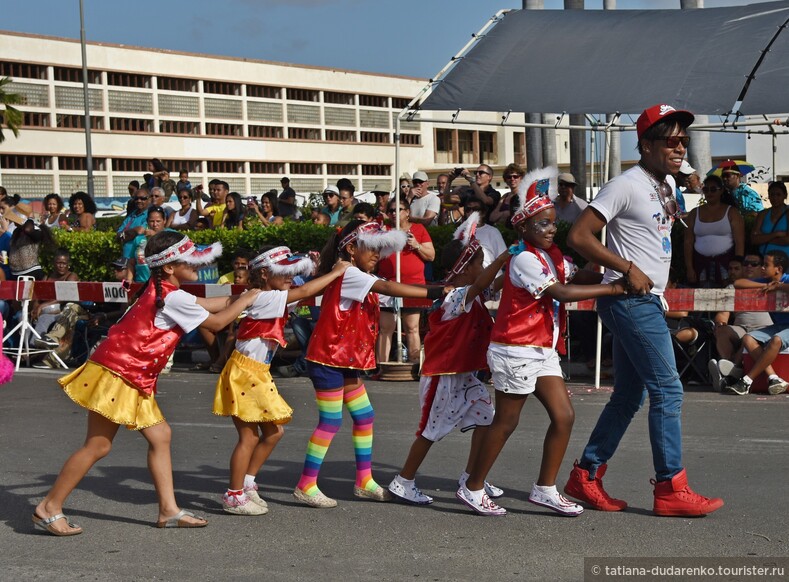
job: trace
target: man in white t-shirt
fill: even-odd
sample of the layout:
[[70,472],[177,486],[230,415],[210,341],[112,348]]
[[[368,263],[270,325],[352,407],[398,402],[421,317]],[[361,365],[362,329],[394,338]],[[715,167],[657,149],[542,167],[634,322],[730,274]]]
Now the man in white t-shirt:
[[553,201],[557,220],[573,224],[588,205],[586,201],[575,196],[575,189],[577,185],[574,176],[570,173],[563,173],[558,175],[558,194]]
[[488,209],[481,200],[474,198],[469,198],[464,207],[464,212],[465,216],[469,216],[473,212],[479,212],[479,222],[475,234],[476,237],[482,247],[484,256],[483,263],[483,268],[488,266],[491,263],[502,253],[507,249],[506,245],[500,231],[496,228],[487,224],[487,217]]
[[413,174],[412,182],[409,220],[413,223],[417,223],[426,226],[436,225],[441,206],[441,201],[438,195],[428,190],[429,182],[427,174],[421,171],[418,171]]
[[[723,505],[723,500],[703,497],[690,489],[682,462],[681,412],[683,393],[661,299],[668,280],[671,257],[671,228],[680,211],[674,197],[674,175],[679,171],[689,143],[687,129],[694,119],[694,114],[663,104],[647,108],[637,119],[639,164],[608,182],[576,221],[568,236],[568,244],[590,261],[605,267],[604,284],[624,276],[628,290],[628,295],[597,299],[597,311],[605,326],[612,331],[615,374],[613,393],[600,416],[580,459],[573,468],[564,492],[598,510],[621,511],[628,503],[610,497],[603,488],[602,476],[635,414],[649,394],[649,431],[655,475],[653,512],[662,516],[698,516],[713,512]],[[607,247],[596,236],[605,226],[607,230]]]

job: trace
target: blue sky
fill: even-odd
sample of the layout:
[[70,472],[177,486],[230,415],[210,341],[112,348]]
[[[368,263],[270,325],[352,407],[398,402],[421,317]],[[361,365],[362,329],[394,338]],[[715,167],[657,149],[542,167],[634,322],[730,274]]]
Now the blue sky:
[[[521,0],[279,0],[135,0],[128,2],[113,0],[84,0],[86,33],[88,40],[201,53],[268,60],[428,78],[436,74],[485,22],[501,8],[521,8]],[[14,3],[3,11],[0,29],[79,39],[79,0],[30,0]],[[679,9],[680,0],[617,0],[617,9]],[[705,0],[705,8],[749,4],[743,0]],[[562,9],[564,0],[545,0],[545,9]],[[603,0],[585,0],[586,9],[602,9]]]

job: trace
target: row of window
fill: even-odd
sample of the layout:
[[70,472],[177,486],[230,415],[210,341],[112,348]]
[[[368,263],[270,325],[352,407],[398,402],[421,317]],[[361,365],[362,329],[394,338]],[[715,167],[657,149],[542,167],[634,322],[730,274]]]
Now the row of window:
[[[321,130],[316,128],[290,127],[287,131],[288,139],[318,141],[376,143],[385,144],[392,143],[391,135],[387,132],[359,132],[358,136],[356,130],[325,130],[325,139],[321,137]],[[149,133],[153,132],[153,121],[148,119],[109,117],[109,130],[114,131]],[[200,135],[200,123],[191,121],[161,120],[158,125],[159,133],[177,135]],[[243,125],[237,124],[205,122],[205,135],[220,136],[243,137]],[[274,126],[248,125],[248,137],[267,139],[284,139],[285,133],[282,127]],[[67,129],[84,129],[85,120],[83,115],[56,114],[56,127]],[[50,113],[23,112],[23,127],[50,127]],[[420,134],[401,134],[401,145],[421,145],[421,138]],[[99,116],[91,116],[91,130],[105,130],[104,118]]]
[[[497,143],[497,134],[492,132],[472,130],[444,129],[435,128],[435,162],[445,164],[462,164],[485,163],[493,165],[498,164]],[[521,140],[516,132],[516,144],[520,144]]]
[[[246,95],[250,97],[272,99],[281,99],[285,97],[290,100],[308,102],[320,102],[320,90],[289,88],[262,85],[246,84]],[[0,61],[0,77],[10,77],[16,79],[25,79],[48,80],[47,66],[34,64],[8,61]],[[153,76],[133,73],[107,71],[107,84],[111,86],[151,89]],[[157,87],[162,90],[195,93],[199,92],[199,80],[184,78],[157,76]],[[402,109],[409,103],[409,99],[376,95],[360,95],[357,100],[360,106],[380,108],[389,108],[391,98],[391,108]],[[202,92],[211,94],[237,96],[242,96],[242,83],[204,80]],[[57,66],[52,68],[54,81],[81,83],[83,79],[82,68]],[[356,104],[357,94],[341,92],[323,91],[323,103],[351,105]],[[89,84],[101,84],[101,71],[88,69],[88,80]]]
[[[53,156],[48,156],[1,154],[0,165],[3,169],[24,170],[53,170]],[[136,173],[145,174],[148,170],[148,159],[112,158],[113,172]],[[207,173],[212,174],[239,174],[245,172],[245,161],[209,160],[207,164]],[[286,162],[268,161],[249,161],[249,170],[250,174],[270,174],[281,175],[286,173]],[[182,169],[192,173],[200,173],[202,169],[202,162],[198,160],[162,160],[163,164],[170,170],[174,178]],[[60,170],[69,171],[87,171],[87,157],[71,156],[58,156],[58,165]],[[324,163],[291,162],[289,173],[301,175],[323,175]],[[337,176],[358,176],[358,166],[354,164],[325,163],[326,174]],[[391,176],[392,166],[384,164],[361,164],[361,174],[367,176]],[[95,171],[107,171],[107,157],[93,157],[93,166]]]

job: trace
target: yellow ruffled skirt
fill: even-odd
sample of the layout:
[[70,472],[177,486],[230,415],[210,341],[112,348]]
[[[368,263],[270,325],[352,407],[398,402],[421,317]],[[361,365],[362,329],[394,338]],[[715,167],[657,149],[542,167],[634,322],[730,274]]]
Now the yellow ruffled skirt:
[[255,423],[270,422],[277,424],[285,424],[291,420],[293,411],[279,393],[269,372],[270,366],[248,357],[234,350],[223,370],[217,383],[212,413],[222,416],[234,416],[245,422]]
[[140,430],[159,424],[165,420],[153,395],[145,395],[115,373],[92,361],[88,362],[69,374],[58,379],[58,381],[66,393],[74,402],[87,409],[100,414],[116,424],[124,425],[131,430]]

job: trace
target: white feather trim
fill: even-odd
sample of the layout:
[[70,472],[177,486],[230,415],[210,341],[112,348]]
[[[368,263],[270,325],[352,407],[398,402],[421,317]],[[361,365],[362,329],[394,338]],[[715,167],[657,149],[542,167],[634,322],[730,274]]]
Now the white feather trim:
[[558,194],[558,187],[557,180],[559,173],[558,168],[554,166],[550,166],[545,168],[539,168],[531,171],[526,174],[521,181],[518,190],[518,197],[519,205],[518,210],[524,208],[526,195],[529,188],[534,182],[544,179],[550,179],[548,196],[553,200]]
[[300,275],[304,277],[311,275],[314,270],[314,263],[309,256],[305,256],[295,263],[289,264],[284,264],[274,263],[268,266],[268,269],[271,274],[277,276],[287,276],[294,277]]
[[480,216],[479,212],[476,211],[471,213],[461,225],[454,231],[454,240],[461,240],[464,246],[468,246],[471,239],[472,231],[478,227]]
[[199,265],[200,264],[208,264],[213,262],[217,259],[220,258],[223,252],[223,248],[221,242],[218,241],[211,244],[210,246],[203,250],[198,250],[185,256],[180,259],[187,263]]
[[402,250],[405,246],[407,240],[407,236],[405,232],[400,230],[391,230],[387,231],[378,231],[361,233],[358,240],[360,244],[369,249],[378,250],[382,258]]

